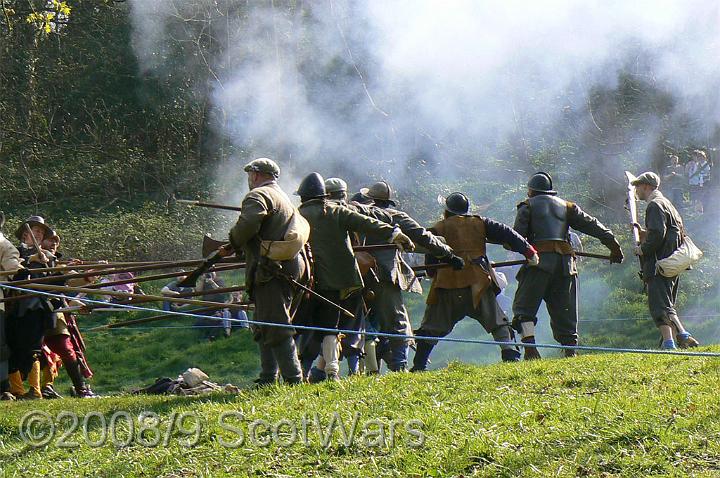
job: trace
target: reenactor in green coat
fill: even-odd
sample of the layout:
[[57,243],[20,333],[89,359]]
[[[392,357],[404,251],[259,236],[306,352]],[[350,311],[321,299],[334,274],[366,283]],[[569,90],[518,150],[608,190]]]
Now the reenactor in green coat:
[[684,327],[678,316],[675,305],[678,293],[679,277],[665,277],[656,271],[656,261],[670,257],[683,243],[684,227],[682,219],[676,208],[659,190],[660,178],[655,173],[647,172],[637,177],[632,183],[639,199],[647,202],[645,217],[646,229],[636,225],[640,232],[641,244],[637,246],[635,252],[642,260],[642,276],[647,285],[649,309],[652,317],[662,336],[662,349],[676,349],[675,335],[677,338],[677,345],[681,348],[697,347],[699,343]]
[[[411,325],[402,295],[403,291],[421,292],[419,284],[413,270],[403,259],[399,251],[380,251],[372,253],[376,261],[378,282],[370,288],[374,294],[373,313],[380,327],[380,332],[407,335],[412,335]],[[400,228],[415,244],[421,251],[449,264],[456,269],[461,269],[465,266],[463,259],[455,255],[452,249],[439,238],[423,227],[407,214],[397,209],[389,183],[382,181],[360,190],[362,194],[372,200],[375,207],[380,213],[388,215],[390,223]],[[401,371],[407,369],[407,356],[410,339],[391,338],[390,342],[391,352],[390,371]],[[366,237],[366,245],[379,244],[383,242],[381,238],[369,233]]]
[[[251,299],[255,303],[254,321],[287,325],[291,324],[291,308],[295,294],[294,287],[288,278],[298,280],[306,274],[307,264],[302,253],[298,253],[284,260],[274,260],[267,257],[266,245],[285,240],[299,214],[289,198],[276,182],[280,172],[278,165],[270,159],[260,158],[248,163],[244,169],[248,176],[249,192],[242,201],[240,217],[228,236],[233,250],[244,252],[247,264],[246,273],[246,287]],[[289,327],[260,326],[255,328],[255,338],[259,345],[261,365],[259,384],[275,383],[279,372],[286,383],[294,384],[302,382],[302,372],[293,338],[295,331]]]
[[[297,192],[302,202],[299,210],[310,225],[310,242],[314,264],[314,277],[315,291],[319,294],[335,303],[345,305],[351,310],[357,309],[353,305],[360,297],[363,287],[363,283],[358,265],[355,259],[349,234],[353,232],[365,234],[372,233],[375,237],[383,239],[385,243],[393,243],[406,250],[414,249],[412,241],[397,228],[356,212],[346,207],[328,200],[323,178],[317,173],[311,173],[301,183]],[[325,372],[329,380],[337,380],[339,376],[338,344],[338,332],[323,331],[314,335],[322,338],[322,352],[325,363]],[[340,324],[341,316],[339,309],[325,302],[311,297],[309,314],[312,318],[312,325],[330,329],[337,329]]]

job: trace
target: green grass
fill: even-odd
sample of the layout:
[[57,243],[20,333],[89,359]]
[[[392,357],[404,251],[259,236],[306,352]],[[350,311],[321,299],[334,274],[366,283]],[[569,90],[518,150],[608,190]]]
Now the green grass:
[[[575,359],[481,366],[453,363],[448,369],[422,374],[393,374],[375,378],[361,377],[334,383],[289,388],[280,386],[233,395],[223,394],[201,397],[123,396],[94,400],[68,400],[3,404],[0,419],[0,463],[4,476],[156,476],[179,477],[210,476],[676,476],[720,476],[720,406],[716,400],[720,379],[720,359],[624,355],[587,355]],[[136,418],[142,411],[153,411],[161,417],[160,433],[164,433],[173,413],[189,412],[206,422],[194,447],[181,444],[189,438],[175,430],[165,446],[145,447],[137,441],[119,448],[109,443],[95,448],[89,447],[80,428],[68,438],[81,444],[73,449],[59,448],[56,440],[41,448],[33,448],[22,443],[17,428],[22,416],[32,410],[45,410],[53,417],[65,409],[82,417],[91,412],[103,414],[109,423],[112,414],[123,409]],[[247,437],[251,421],[261,419],[273,423],[285,418],[301,429],[303,416],[310,417],[307,441],[288,446],[252,444]],[[350,445],[344,444],[342,434],[337,427],[324,447],[312,422],[315,413],[323,430],[336,412],[348,428],[355,414],[359,414],[357,439]],[[227,411],[242,412],[245,421],[226,421],[245,431],[246,443],[235,449],[224,447],[220,441],[233,442],[239,436],[218,426],[218,416]],[[390,445],[386,427],[386,446],[370,447],[364,440],[380,429],[368,420],[397,423],[394,447]],[[93,441],[101,440],[98,418],[91,422],[88,438]],[[405,427],[409,423],[426,437],[421,447]],[[68,418],[59,423],[57,431],[68,430]],[[128,438],[126,425],[117,435]],[[287,426],[278,438],[288,439]],[[194,422],[184,422],[189,432]]]

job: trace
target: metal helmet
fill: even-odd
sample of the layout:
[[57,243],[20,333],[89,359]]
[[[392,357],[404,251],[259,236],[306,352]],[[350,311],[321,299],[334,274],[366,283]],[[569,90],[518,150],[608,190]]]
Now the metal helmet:
[[553,195],[557,194],[557,191],[553,190],[553,182],[552,178],[548,173],[542,172],[538,172],[530,178],[526,186],[531,190],[540,193],[548,194]]
[[360,191],[361,194],[374,200],[384,201],[389,203],[395,206],[395,202],[393,198],[393,193],[392,189],[388,183],[384,181],[380,181],[375,183],[368,188],[362,188]]
[[325,182],[322,176],[316,172],[311,173],[302,180],[295,194],[299,196],[303,199],[310,199],[314,198],[327,197],[327,192],[325,186]]
[[445,208],[445,210],[455,215],[465,215],[469,212],[470,202],[467,196],[459,192],[454,192],[445,198],[441,195],[438,195],[438,203]]

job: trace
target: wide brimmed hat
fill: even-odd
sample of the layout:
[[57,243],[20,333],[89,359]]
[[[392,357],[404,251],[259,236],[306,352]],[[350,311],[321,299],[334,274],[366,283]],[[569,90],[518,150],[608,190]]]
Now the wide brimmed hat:
[[397,206],[393,198],[393,193],[392,189],[388,183],[384,181],[379,181],[367,188],[362,188],[360,191],[361,194],[374,200],[378,200],[387,202],[393,206]]
[[47,236],[50,231],[51,231],[50,227],[46,224],[45,219],[41,216],[36,216],[34,215],[27,218],[19,227],[15,232],[15,236],[18,240],[22,240],[22,237],[25,231],[25,226],[26,224],[31,227],[38,226],[42,227],[44,230],[44,236]]

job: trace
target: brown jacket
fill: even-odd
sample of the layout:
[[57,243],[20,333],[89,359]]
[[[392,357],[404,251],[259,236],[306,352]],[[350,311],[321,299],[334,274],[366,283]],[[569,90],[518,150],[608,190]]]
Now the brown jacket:
[[485,222],[482,217],[465,215],[467,216],[451,216],[435,224],[430,230],[434,233],[445,238],[447,245],[451,247],[455,254],[465,259],[465,267],[460,270],[454,270],[448,267],[439,269],[434,277],[427,301],[428,304],[436,303],[436,289],[458,289],[472,287],[473,301],[476,308],[479,304],[481,296],[491,282],[490,274],[472,261],[486,255],[486,231]]

